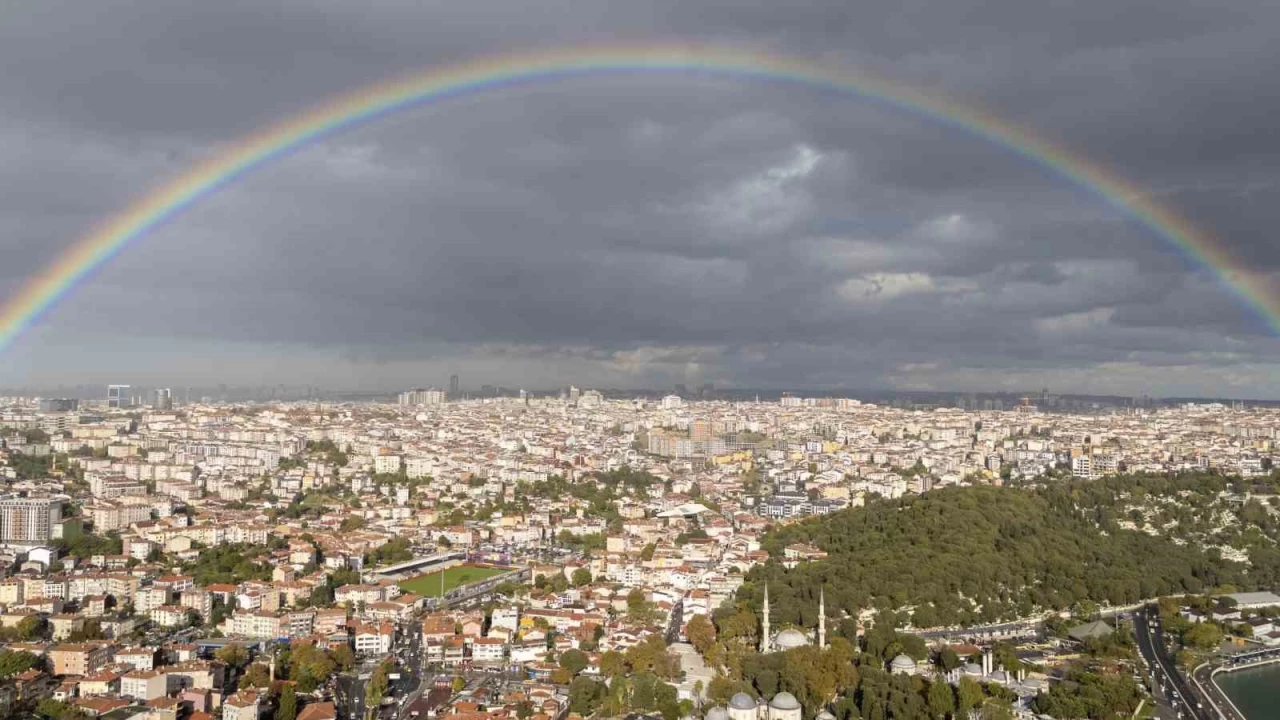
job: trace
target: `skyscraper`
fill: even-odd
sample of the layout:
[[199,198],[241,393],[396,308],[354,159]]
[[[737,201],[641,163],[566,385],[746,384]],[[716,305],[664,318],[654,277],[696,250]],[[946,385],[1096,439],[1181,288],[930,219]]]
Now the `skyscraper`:
[[158,388],[153,391],[153,408],[157,410],[169,410],[173,408],[173,400],[172,393],[170,388]]
[[449,381],[449,388],[448,390],[450,398],[455,399],[459,397],[460,389],[460,380],[458,374],[451,374]]
[[128,392],[131,386],[125,385],[108,385],[107,390],[107,404],[109,408],[118,408],[127,407],[129,403],[129,399]]

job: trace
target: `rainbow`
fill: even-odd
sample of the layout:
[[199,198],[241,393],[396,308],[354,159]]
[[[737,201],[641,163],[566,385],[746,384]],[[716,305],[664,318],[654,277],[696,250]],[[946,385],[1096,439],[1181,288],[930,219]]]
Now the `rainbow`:
[[581,47],[487,58],[458,65],[437,68],[359,89],[238,141],[166,185],[161,186],[76,242],[0,306],[0,352],[4,351],[92,273],[135,240],[182,213],[185,209],[263,166],[313,142],[399,111],[465,96],[552,81],[603,74],[678,73],[706,77],[791,83],[872,100],[958,128],[1013,152],[1088,191],[1142,223],[1186,255],[1193,264],[1209,269],[1245,306],[1254,310],[1273,332],[1280,331],[1280,300],[1267,291],[1260,276],[1246,271],[1221,248],[1172,209],[1155,202],[1148,193],[1101,166],[991,114],[872,75],[759,52],[696,46]]

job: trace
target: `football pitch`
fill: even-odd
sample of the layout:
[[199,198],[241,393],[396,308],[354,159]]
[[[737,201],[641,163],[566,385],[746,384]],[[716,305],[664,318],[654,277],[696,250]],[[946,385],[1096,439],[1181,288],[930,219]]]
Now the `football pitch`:
[[447,593],[459,587],[474,583],[509,572],[510,568],[469,565],[460,565],[443,570],[414,577],[398,583],[399,587],[406,592],[432,598],[442,596],[441,575],[444,575],[443,592]]

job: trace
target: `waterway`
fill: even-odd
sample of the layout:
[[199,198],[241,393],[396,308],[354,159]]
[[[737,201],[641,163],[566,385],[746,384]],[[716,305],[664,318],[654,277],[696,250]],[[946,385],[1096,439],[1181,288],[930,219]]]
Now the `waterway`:
[[1280,663],[1269,664],[1216,675],[1213,679],[1230,698],[1248,720],[1280,720]]

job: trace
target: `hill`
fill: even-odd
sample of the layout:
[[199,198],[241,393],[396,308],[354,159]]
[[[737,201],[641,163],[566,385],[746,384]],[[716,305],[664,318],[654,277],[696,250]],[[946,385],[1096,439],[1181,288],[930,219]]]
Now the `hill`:
[[[954,487],[894,500],[884,500],[778,529],[767,536],[764,545],[776,558],[790,542],[812,543],[827,552],[829,558],[787,570],[775,562],[752,570],[739,596],[758,608],[765,581],[770,587],[774,623],[816,624],[818,587],[825,586],[829,613],[874,608],[911,612],[915,627],[991,622],[1025,616],[1044,609],[1066,609],[1083,602],[1125,604],[1160,595],[1203,592],[1219,586],[1258,587],[1280,578],[1273,526],[1241,532],[1251,522],[1270,524],[1274,508],[1265,509],[1255,500],[1237,505],[1223,517],[1224,496],[1232,489],[1229,480],[1211,475],[1177,479],[1133,477],[1026,488]],[[1205,529],[1208,514],[1233,527],[1232,537],[1252,538],[1248,552],[1256,563],[1225,561],[1218,550],[1177,535],[1177,527]],[[1182,525],[1138,528],[1153,499],[1174,499],[1185,517]]]

